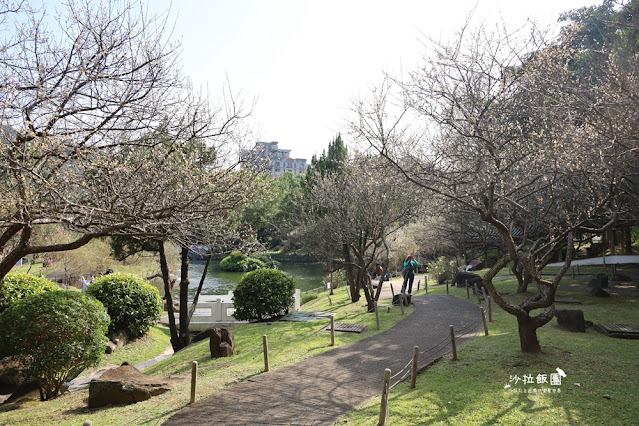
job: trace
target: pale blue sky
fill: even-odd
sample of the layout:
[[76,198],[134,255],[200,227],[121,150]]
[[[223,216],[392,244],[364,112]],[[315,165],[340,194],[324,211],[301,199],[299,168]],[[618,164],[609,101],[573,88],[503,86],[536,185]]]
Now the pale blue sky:
[[401,69],[413,68],[423,53],[424,34],[439,39],[450,38],[465,20],[467,14],[476,6],[473,22],[492,22],[503,16],[513,27],[521,24],[530,17],[545,25],[555,24],[560,13],[578,7],[595,4],[595,0],[459,0],[453,1],[401,0],[387,1],[365,0],[326,0],[318,1],[294,0],[173,0],[142,0],[158,11],[171,5],[171,15],[176,19],[175,36],[183,38],[183,71],[191,76],[195,86],[208,87],[211,92],[219,91],[227,75],[234,91],[241,91],[246,99],[259,98],[251,120],[261,128],[260,141],[280,141],[280,147],[292,150],[291,156],[310,159],[311,155],[323,151],[337,132],[346,130],[341,127],[351,99],[366,92],[368,87],[380,81],[383,71],[397,72]]

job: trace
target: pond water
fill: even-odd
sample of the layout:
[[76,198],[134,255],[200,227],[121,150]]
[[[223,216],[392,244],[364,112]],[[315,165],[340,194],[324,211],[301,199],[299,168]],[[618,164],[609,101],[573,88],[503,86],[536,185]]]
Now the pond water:
[[[305,264],[281,263],[279,269],[293,277],[295,283],[295,287],[300,289],[302,292],[323,286],[323,279],[327,276],[321,264]],[[218,266],[219,262],[211,262],[202,290],[202,295],[214,295],[227,294],[229,290],[234,290],[241,277],[245,274],[240,272],[225,272],[220,270]],[[189,269],[189,277],[190,281],[189,288],[189,293],[195,293],[205,266],[205,262],[191,262]],[[176,293],[179,291],[176,285]]]

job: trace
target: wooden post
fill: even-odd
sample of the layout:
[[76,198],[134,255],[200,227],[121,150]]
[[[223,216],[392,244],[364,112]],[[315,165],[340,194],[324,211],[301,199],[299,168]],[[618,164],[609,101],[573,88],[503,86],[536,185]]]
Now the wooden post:
[[491,297],[489,296],[487,296],[487,306],[488,312],[489,322],[493,322],[492,317],[492,310]]
[[426,276],[425,281],[425,292],[427,295],[428,291],[428,276]]
[[384,379],[381,400],[380,408],[379,425],[386,425],[388,406],[388,395],[390,387],[390,383],[391,371],[390,369],[385,369],[384,374]]
[[376,321],[377,330],[381,329],[380,328],[380,322],[379,318],[378,305],[377,301],[374,301],[374,307],[375,311]]
[[417,291],[419,291],[420,287],[421,280],[418,280]]
[[457,354],[455,337],[454,326],[452,325],[450,325],[450,331],[452,350],[452,360],[455,361],[457,360]]
[[413,361],[412,369],[411,384],[411,388],[415,389],[416,385],[416,380],[418,368],[418,362],[419,348],[418,346],[414,346]]
[[392,283],[389,283],[392,295],[393,298],[395,295],[393,285]]
[[482,294],[484,298],[484,300],[487,300],[486,288],[484,287],[482,287]]
[[192,364],[191,386],[190,403],[188,404],[192,404],[195,402],[196,392],[197,379],[198,363],[197,361],[193,361]]
[[467,299],[469,299],[470,295],[469,297],[469,289],[468,282],[469,281],[465,280],[465,283],[467,295]]
[[485,312],[483,307],[480,307],[481,314],[483,323],[484,330],[485,332],[485,336],[487,336],[489,335],[486,321]]
[[264,363],[264,371],[267,372],[269,371],[269,365],[268,348],[267,335],[263,335],[263,343]]
[[447,280],[446,283],[446,294],[449,294],[449,284]]
[[334,318],[332,315],[330,318],[331,336],[331,342],[330,346],[334,346],[335,344],[335,335],[334,322]]
[[405,295],[402,291],[402,293],[400,293],[399,301],[400,303],[401,315],[404,315],[404,301]]
[[477,285],[475,282],[474,287],[475,291],[477,295],[478,303],[481,303],[480,297],[480,293]]

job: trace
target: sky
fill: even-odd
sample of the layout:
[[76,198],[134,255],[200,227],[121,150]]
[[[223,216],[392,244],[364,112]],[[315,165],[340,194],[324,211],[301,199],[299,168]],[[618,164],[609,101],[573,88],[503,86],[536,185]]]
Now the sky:
[[472,11],[472,24],[491,23],[501,19],[513,27],[521,25],[529,18],[542,25],[555,25],[559,14],[572,9],[602,3],[591,0],[457,0],[453,1],[405,0],[382,1],[371,0],[145,0],[154,11],[170,10],[170,20],[176,23],[172,36],[182,40],[182,67],[196,88],[208,90],[214,99],[228,80],[232,90],[249,104],[256,100],[250,120],[257,128],[257,141],[279,141],[279,147],[292,150],[291,157],[310,159],[313,154],[320,155],[339,132],[347,133],[345,122],[352,100],[363,95],[382,80],[384,71],[397,75],[417,67],[425,51],[427,39],[450,40]]

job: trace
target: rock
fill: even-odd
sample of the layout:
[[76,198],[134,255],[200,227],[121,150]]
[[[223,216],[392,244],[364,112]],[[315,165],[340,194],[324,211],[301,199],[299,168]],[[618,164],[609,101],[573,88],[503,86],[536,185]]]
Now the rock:
[[109,341],[106,346],[105,352],[106,354],[110,354],[114,352],[118,347],[117,344],[113,343],[114,342]]
[[466,270],[468,271],[472,271],[481,270],[484,266],[484,262],[478,259],[474,259],[470,261],[470,262],[467,266]]
[[[400,294],[395,294],[393,297],[392,304],[398,306],[400,305]],[[406,306],[410,305],[412,295],[408,294],[405,294],[404,297],[404,305]]]
[[608,277],[606,274],[600,273],[598,275],[589,282],[588,286],[592,288],[607,288],[608,286]]
[[121,347],[127,344],[132,340],[130,334],[127,330],[117,330],[112,332],[108,335],[108,336],[111,342],[115,344],[119,347]]
[[610,297],[610,294],[604,290],[600,287],[596,287],[591,290],[590,293],[591,296],[600,297]]
[[458,271],[454,279],[452,284],[458,287],[465,287],[466,283],[472,288],[476,282],[479,288],[482,284],[482,277],[476,274],[468,272]]
[[557,318],[557,322],[559,326],[569,331],[578,332],[586,332],[586,327],[583,312],[582,310],[556,310],[555,315]]
[[141,373],[134,367],[130,365],[123,365],[107,371],[100,377],[91,381],[89,387],[89,391],[88,408],[94,408],[112,404],[132,403],[143,401],[171,390],[179,383],[185,380],[185,376],[159,378],[147,376]]
[[210,348],[211,358],[218,358],[232,356],[235,354],[234,338],[232,332],[224,328],[212,328],[210,334]]

